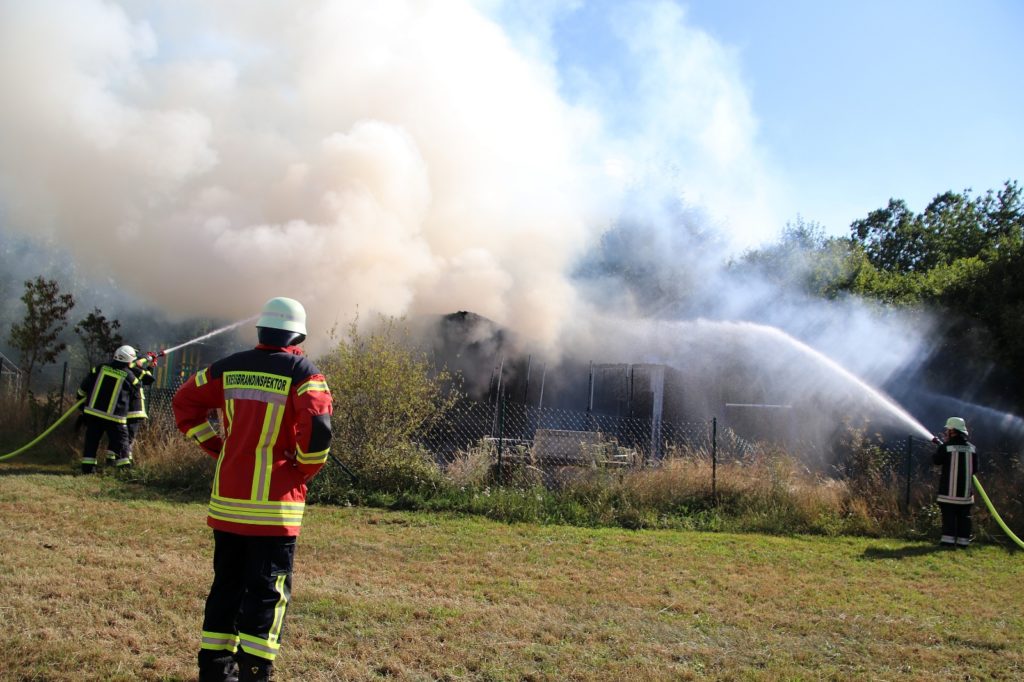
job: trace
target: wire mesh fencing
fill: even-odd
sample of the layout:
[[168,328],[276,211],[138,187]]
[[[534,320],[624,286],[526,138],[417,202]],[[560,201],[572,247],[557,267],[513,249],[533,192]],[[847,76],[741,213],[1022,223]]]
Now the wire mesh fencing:
[[528,405],[500,400],[491,403],[467,401],[460,402],[420,437],[420,444],[431,453],[441,468],[464,466],[471,460],[492,470],[491,480],[498,485],[540,484],[554,488],[583,470],[619,471],[656,467],[681,458],[700,458],[709,462],[740,459],[754,451],[756,446],[730,432],[718,433],[716,419],[682,422],[630,416],[619,416]]
[[[585,476],[693,465],[706,478],[703,488],[715,496],[723,466],[757,464],[772,447],[742,438],[714,417],[693,421],[667,421],[649,417],[619,416],[528,405],[502,400],[487,402],[465,400],[457,403],[417,437],[418,450],[427,452],[443,473],[455,477],[471,469],[490,486],[543,486],[554,491]],[[939,472],[932,460],[936,445],[913,435],[850,451],[824,475],[853,481],[869,475],[895,494],[903,511],[925,508],[934,500]],[[1024,476],[1016,453],[979,452],[980,474],[992,498],[1008,509],[1024,508],[1019,487]],[[148,388],[147,393],[150,419],[173,428],[172,398],[176,388]]]
[[13,398],[21,395],[21,390],[23,379],[23,372],[11,361],[0,352],[0,395],[7,397]]

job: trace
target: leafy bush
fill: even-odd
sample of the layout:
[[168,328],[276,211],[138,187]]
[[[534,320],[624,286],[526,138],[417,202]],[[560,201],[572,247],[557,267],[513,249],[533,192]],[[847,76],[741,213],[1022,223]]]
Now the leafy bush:
[[[332,427],[333,431],[332,452],[356,474],[359,488],[366,492],[394,493],[437,487],[440,473],[430,454],[414,443],[415,435],[427,429],[453,405],[458,396],[451,376],[444,370],[436,371],[426,353],[416,347],[399,319],[380,317],[369,333],[360,331],[357,318],[350,323],[346,334],[318,363],[331,388],[333,403]],[[317,495],[326,500],[344,492],[349,486],[330,473],[318,488]]]

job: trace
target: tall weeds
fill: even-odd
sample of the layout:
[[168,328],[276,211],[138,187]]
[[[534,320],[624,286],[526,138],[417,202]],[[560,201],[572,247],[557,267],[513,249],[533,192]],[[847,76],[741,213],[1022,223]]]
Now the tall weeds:
[[[0,421],[0,456],[18,449],[36,438],[60,417],[73,403],[66,399],[62,402],[59,392],[52,392],[41,396],[30,393],[24,398],[0,392],[0,414],[4,415]],[[73,416],[39,444],[12,461],[51,465],[71,462],[79,452],[81,434],[75,429]]]
[[134,465],[126,475],[142,484],[197,496],[204,496],[209,493],[216,460],[185,439],[171,423],[160,420],[150,420],[141,430],[133,448]]

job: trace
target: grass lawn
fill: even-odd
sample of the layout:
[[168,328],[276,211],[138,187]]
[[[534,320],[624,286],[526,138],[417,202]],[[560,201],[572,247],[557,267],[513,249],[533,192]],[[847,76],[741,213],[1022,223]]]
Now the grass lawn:
[[[501,524],[475,518],[350,508],[310,507],[299,542],[294,587],[278,669],[281,680],[667,680],[704,679],[765,680],[1024,680],[1024,554],[991,545],[947,552],[927,544],[859,538],[790,537],[663,531],[633,531]],[[38,467],[0,464],[0,508],[4,531],[0,560],[0,680],[193,680],[202,609],[211,573],[212,540],[201,499],[176,499],[105,476],[83,477]]]

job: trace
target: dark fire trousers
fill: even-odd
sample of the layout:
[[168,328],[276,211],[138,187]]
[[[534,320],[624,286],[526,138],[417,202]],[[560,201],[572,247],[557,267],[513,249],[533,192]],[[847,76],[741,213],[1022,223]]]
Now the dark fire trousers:
[[237,645],[247,653],[273,662],[279,646],[286,608],[290,598],[292,572],[296,542],[296,537],[260,536],[245,536],[214,529],[214,579],[206,602],[203,625],[203,643],[199,660],[217,658],[234,649],[230,641],[231,635],[237,635]]
[[126,425],[90,415],[85,415],[83,419],[85,424],[85,432],[82,462],[83,466],[95,466],[97,462],[97,453],[102,436],[107,435],[108,450],[120,459],[127,454],[128,442],[128,431]]
[[971,512],[973,504],[955,504],[943,502],[939,502],[942,522],[942,534],[944,538],[949,537],[957,539],[969,540],[971,536]]

